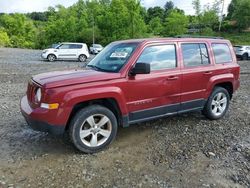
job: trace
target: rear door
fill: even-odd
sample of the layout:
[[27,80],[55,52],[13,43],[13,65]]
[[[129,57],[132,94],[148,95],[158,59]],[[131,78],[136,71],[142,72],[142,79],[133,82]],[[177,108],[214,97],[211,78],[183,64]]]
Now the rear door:
[[169,114],[177,113],[179,109],[180,105],[181,71],[180,73],[180,68],[177,63],[177,58],[176,51],[177,47],[176,43],[169,43],[165,44],[156,44],[145,47],[138,59],[136,63],[149,63],[151,66],[151,74],[143,74],[128,78],[128,84],[126,96],[127,98],[127,106],[130,112],[129,117],[131,123],[151,119]]
[[186,43],[182,42],[184,43],[180,43],[181,54],[182,58],[182,75],[183,73],[182,82],[183,82],[181,90],[181,112],[203,108],[205,102],[207,86],[210,79],[214,73],[214,66],[215,65],[211,64],[208,48],[209,45],[206,43]]

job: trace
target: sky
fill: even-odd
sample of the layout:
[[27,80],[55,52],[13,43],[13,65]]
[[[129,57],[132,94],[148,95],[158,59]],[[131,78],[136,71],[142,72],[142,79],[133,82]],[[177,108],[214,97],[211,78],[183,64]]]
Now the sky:
[[[0,12],[9,13],[14,13],[16,12],[21,13],[45,11],[50,6],[54,6],[60,4],[66,7],[70,6],[76,2],[78,1],[76,0],[0,0]],[[192,15],[194,12],[192,5],[192,0],[172,0],[177,7],[184,10],[186,14]],[[169,0],[141,0],[142,5],[147,8],[155,6],[164,6],[164,4]],[[215,0],[200,0],[203,7],[206,4],[210,3],[211,4]],[[228,12],[227,11],[227,8],[231,0],[225,0],[225,4],[224,13]]]

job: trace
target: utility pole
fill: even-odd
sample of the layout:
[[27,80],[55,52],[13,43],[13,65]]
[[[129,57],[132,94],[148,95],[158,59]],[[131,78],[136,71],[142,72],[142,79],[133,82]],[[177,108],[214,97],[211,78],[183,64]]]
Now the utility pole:
[[94,46],[95,42],[95,22],[94,13],[92,14],[93,16],[93,27],[92,32],[93,36],[92,34],[92,38],[93,42],[92,40]]
[[223,19],[223,15],[224,9],[225,0],[222,0],[222,4],[221,15],[219,26],[219,33],[221,31],[221,27]]

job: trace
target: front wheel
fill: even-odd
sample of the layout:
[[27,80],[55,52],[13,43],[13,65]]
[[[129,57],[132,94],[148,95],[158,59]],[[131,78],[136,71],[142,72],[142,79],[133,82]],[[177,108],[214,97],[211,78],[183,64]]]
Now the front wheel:
[[215,88],[210,96],[207,101],[205,106],[203,110],[203,114],[208,118],[212,120],[214,120],[219,119],[223,117],[227,111],[229,106],[230,98],[228,91],[224,88],[220,87],[215,87]]
[[56,60],[56,56],[53,54],[49,54],[47,58],[48,60],[48,61],[52,62]]
[[113,141],[116,136],[117,132],[117,120],[114,114],[108,109],[102,106],[98,105],[93,105],[84,108],[77,113],[71,122],[70,127],[70,131],[69,131],[71,139],[76,148],[81,151],[85,153],[94,153],[102,150],[106,147]]
[[80,55],[78,59],[79,59],[80,62],[85,62],[87,59],[88,58],[84,55]]

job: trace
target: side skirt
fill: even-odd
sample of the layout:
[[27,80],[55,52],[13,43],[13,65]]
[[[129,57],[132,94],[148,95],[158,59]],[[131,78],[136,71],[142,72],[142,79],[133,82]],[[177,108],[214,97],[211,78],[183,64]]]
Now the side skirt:
[[184,113],[192,111],[199,111],[203,109],[206,102],[206,100],[204,99],[197,99],[199,100],[195,100],[182,103],[179,104],[167,105],[154,108],[143,110],[132,112],[127,116],[123,116],[123,127],[127,127],[131,124],[140,123],[138,122],[143,122],[151,120],[165,117],[175,115]]

